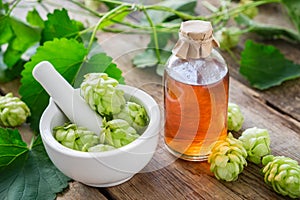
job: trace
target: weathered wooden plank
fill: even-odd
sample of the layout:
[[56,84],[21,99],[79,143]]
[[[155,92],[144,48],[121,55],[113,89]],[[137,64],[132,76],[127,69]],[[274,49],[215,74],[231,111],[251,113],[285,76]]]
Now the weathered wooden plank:
[[69,188],[62,193],[58,195],[56,199],[59,200],[79,200],[83,199],[92,200],[104,200],[108,199],[95,188],[87,186],[78,182],[70,182],[69,184]]

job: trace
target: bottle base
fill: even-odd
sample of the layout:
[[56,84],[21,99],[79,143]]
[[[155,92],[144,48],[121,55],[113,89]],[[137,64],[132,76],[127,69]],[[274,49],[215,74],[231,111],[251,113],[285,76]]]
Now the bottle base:
[[205,155],[194,156],[183,154],[172,149],[166,144],[165,145],[166,149],[173,155],[174,155],[174,156],[187,161],[194,161],[196,162],[207,161],[208,159],[209,154]]

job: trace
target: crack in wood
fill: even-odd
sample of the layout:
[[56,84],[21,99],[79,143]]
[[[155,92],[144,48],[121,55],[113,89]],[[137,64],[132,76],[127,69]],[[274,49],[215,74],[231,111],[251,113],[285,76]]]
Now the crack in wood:
[[98,188],[98,191],[104,196],[108,199],[110,200],[114,200],[115,199],[106,188]]

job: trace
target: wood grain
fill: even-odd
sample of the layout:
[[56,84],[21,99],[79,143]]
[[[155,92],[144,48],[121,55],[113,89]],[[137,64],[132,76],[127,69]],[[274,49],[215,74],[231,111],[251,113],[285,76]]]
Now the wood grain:
[[[107,188],[98,188],[90,187],[74,181],[69,183],[69,188],[57,196],[57,200],[74,200],[89,199],[93,200],[112,199],[145,199],[149,200],[164,199],[258,199],[289,199],[275,193],[270,187],[266,185],[260,172],[261,166],[249,163],[236,182],[228,182],[218,181],[209,170],[209,164],[205,162],[189,162],[175,158],[165,149],[163,138],[163,130],[160,131],[159,145],[153,158],[143,170],[127,182],[118,186]],[[239,74],[239,66],[226,52],[222,52],[230,67],[230,101],[239,104],[245,117],[245,122],[241,131],[233,133],[235,137],[239,137],[242,131],[253,126],[268,129],[271,139],[272,154],[288,156],[300,162],[300,78],[288,81],[279,86],[262,91],[251,88],[246,79]],[[107,33],[98,34],[99,42],[107,54],[111,56],[122,70],[127,84],[137,87],[149,93],[159,104],[163,114],[163,93],[162,78],[155,74],[155,68],[138,69],[132,66],[131,58],[146,47],[150,37],[143,35],[118,35]],[[284,10],[276,4],[269,6],[263,6],[257,20],[268,23],[291,27],[286,18],[282,18]],[[264,41],[252,35],[246,36],[265,43],[274,45],[280,49],[287,58],[292,60],[300,65],[300,47],[281,41]],[[0,85],[1,94],[12,92],[18,96],[19,79],[11,82]],[[28,125],[18,127],[24,139],[28,144],[32,135]],[[239,46],[233,50],[238,59],[244,43],[244,37]],[[198,3],[197,11],[202,13],[202,7]]]

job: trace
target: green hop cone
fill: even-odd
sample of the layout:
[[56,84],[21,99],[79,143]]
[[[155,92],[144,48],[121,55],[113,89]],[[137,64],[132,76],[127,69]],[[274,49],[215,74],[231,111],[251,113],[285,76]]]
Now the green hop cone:
[[219,41],[220,45],[220,49],[222,50],[226,50],[237,46],[239,42],[241,33],[240,29],[236,27],[228,27],[230,28],[223,27],[223,28],[216,32],[215,35],[216,39]]
[[292,198],[300,198],[300,167],[298,164],[298,162],[290,158],[282,156],[277,156],[269,155],[264,157],[262,161],[263,165],[265,165],[262,170],[262,171],[264,175],[264,180],[268,185],[272,186],[274,190],[278,193],[282,195],[291,197]]
[[27,105],[17,97],[14,97],[12,93],[9,93],[4,96],[0,96],[0,125],[2,126],[11,127],[15,127],[20,125],[25,122],[28,116],[30,116],[30,111]]
[[242,144],[242,142],[234,138],[230,132],[227,137],[224,141],[220,141],[216,143],[212,149],[212,151],[208,158],[208,162],[211,164],[210,169],[213,172],[217,179],[221,180],[230,181],[235,181],[238,177],[239,174],[243,171],[244,167],[244,165],[247,165],[246,156],[247,158],[247,153]]
[[100,115],[105,116],[109,116],[113,114],[119,113],[126,102],[124,96],[124,91],[116,88],[118,81],[114,79],[109,77],[106,73],[89,73],[84,76],[84,80],[80,87],[80,93],[81,95],[93,110],[97,111]]
[[271,150],[270,149],[270,137],[268,132],[266,129],[262,129],[254,127],[252,128],[246,129],[239,138],[240,141],[242,141],[243,145],[246,150],[248,154],[248,155],[247,159],[252,162],[256,164],[260,164],[261,162],[261,158],[266,155],[270,154]]
[[233,131],[239,131],[242,127],[244,120],[243,114],[242,114],[240,109],[238,105],[233,103],[228,103],[228,109],[227,122],[228,130]]
[[70,123],[65,123],[64,126],[58,126],[53,129],[54,133],[55,139],[63,145],[69,148],[80,151],[88,151],[89,148],[98,144],[99,144],[99,138],[94,132],[90,131],[83,127],[78,127],[77,125]]
[[106,122],[105,117],[103,120],[103,128],[101,133],[100,134],[100,143],[110,145],[116,148],[118,148],[126,145],[130,143],[139,137],[135,129],[131,127],[127,121],[120,119],[114,119],[110,121]]
[[142,133],[142,132],[147,124],[148,124],[148,116],[146,111],[144,107],[134,102],[127,102],[125,106],[121,111],[121,112],[115,115],[114,114],[114,119],[122,119],[128,122],[130,126],[131,126],[140,133]]
[[[242,11],[242,13],[252,19],[256,16],[257,16],[257,15],[259,11],[257,7],[252,7],[250,8],[246,8],[246,9]],[[239,3],[240,6],[243,6],[253,2],[253,0],[241,0]]]

